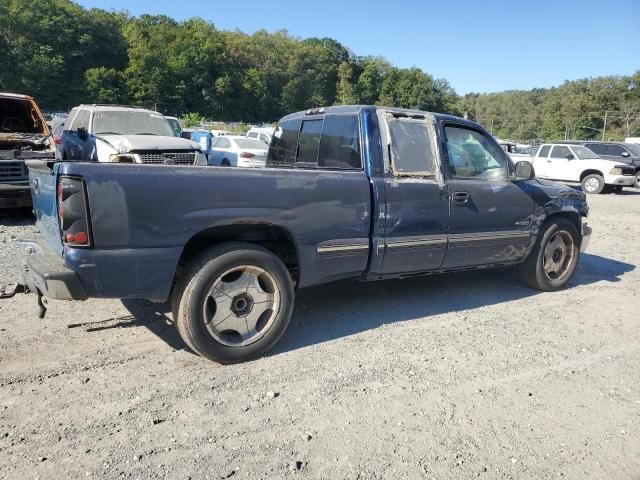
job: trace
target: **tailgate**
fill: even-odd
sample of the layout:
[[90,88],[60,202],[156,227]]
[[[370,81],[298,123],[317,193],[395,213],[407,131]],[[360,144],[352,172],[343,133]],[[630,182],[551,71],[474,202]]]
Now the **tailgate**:
[[44,160],[27,160],[27,164],[29,171],[29,179],[34,211],[36,215],[36,223],[42,237],[53,251],[57,255],[62,256],[63,252],[63,248],[58,220],[57,209],[56,186],[57,173],[59,164]]

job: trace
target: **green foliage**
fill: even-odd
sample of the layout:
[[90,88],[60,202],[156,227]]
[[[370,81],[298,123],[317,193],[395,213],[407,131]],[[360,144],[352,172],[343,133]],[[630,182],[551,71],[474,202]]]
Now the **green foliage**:
[[499,93],[481,94],[469,94],[459,99],[458,106],[460,110],[492,131],[498,137],[526,141],[539,138],[549,141],[564,139],[601,139],[605,123],[605,111],[607,115],[605,139],[620,139],[637,134],[640,130],[640,71],[631,76],[614,76],[568,81],[557,87],[546,89],[535,89],[528,91],[507,91]]
[[249,122],[274,121],[288,113],[313,107],[340,104],[372,104],[412,108],[461,115],[465,112],[498,136],[520,140],[598,137],[604,125],[604,112],[609,111],[606,134],[608,139],[637,134],[640,128],[640,70],[630,77],[605,77],[567,82],[556,88],[458,96],[445,79],[437,79],[417,68],[399,69],[380,57],[356,57],[338,42],[329,38],[296,39],[284,31],[269,33],[263,30],[250,35],[237,31],[222,31],[203,19],[193,18],[179,22],[162,15],[131,16],[127,13],[84,8],[69,0],[0,0],[0,75],[0,90],[34,95],[45,110],[68,109],[82,102],[111,103],[130,103],[149,107],[171,115],[187,114],[188,123],[198,124],[204,117],[224,121],[242,120]]
[[184,128],[191,128],[199,126],[205,119],[201,114],[192,112],[190,113],[186,113],[182,118],[182,123]]

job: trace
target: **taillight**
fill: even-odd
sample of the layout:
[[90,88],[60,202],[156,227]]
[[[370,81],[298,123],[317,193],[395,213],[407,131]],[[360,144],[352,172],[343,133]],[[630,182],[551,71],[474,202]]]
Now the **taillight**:
[[90,246],[89,224],[88,217],[87,204],[83,179],[75,177],[59,176],[57,188],[58,212],[62,240],[64,244],[70,246]]
[[54,136],[54,141],[56,145],[60,145],[62,144],[62,140],[60,136]]
[[241,152],[240,155],[240,157],[245,158],[251,158],[255,156],[255,154],[248,152]]

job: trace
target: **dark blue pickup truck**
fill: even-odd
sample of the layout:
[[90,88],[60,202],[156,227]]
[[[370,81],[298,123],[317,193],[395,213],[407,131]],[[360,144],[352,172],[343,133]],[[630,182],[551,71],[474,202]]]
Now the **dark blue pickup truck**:
[[372,280],[515,265],[528,285],[546,291],[562,288],[574,273],[580,252],[586,248],[591,230],[582,221],[589,211],[583,192],[535,178],[529,162],[514,164],[493,137],[477,124],[456,117],[411,110],[365,106],[346,106],[310,110],[286,116],[279,123],[270,146],[266,169],[182,166],[33,161],[29,163],[31,187],[41,238],[24,242],[23,286],[43,297],[73,300],[92,298],[143,298],[158,302],[170,301],[180,335],[196,353],[225,364],[256,357],[274,345],[286,329],[291,315],[295,290],[345,278]]

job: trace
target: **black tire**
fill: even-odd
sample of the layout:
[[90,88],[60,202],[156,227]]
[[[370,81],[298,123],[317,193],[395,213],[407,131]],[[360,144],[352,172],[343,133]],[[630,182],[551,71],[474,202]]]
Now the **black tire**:
[[636,175],[636,180],[635,185],[634,183],[635,188],[640,189],[640,173],[639,171]]
[[[604,179],[601,175],[595,174],[590,174],[583,178],[581,182],[581,186],[583,191],[588,194],[598,194],[602,193],[605,188],[605,183]],[[597,181],[597,186],[595,185]]]
[[231,165],[228,159],[227,160],[226,158],[222,160],[221,165],[221,166],[225,166],[227,167],[231,166]]
[[[556,291],[562,289],[571,278],[575,271],[579,257],[580,246],[580,238],[575,226],[570,220],[560,217],[550,219],[542,226],[534,247],[527,259],[523,263],[518,266],[518,271],[523,281],[532,288],[544,291]],[[545,259],[545,250],[550,241],[558,234],[564,235],[565,232],[571,237],[573,244],[572,258],[562,278],[551,278],[545,271],[544,265]]]
[[[289,323],[294,303],[294,289],[288,270],[280,259],[269,251],[261,247],[246,243],[235,242],[221,244],[204,251],[187,266],[182,277],[176,284],[172,298],[172,308],[177,329],[184,342],[195,352],[204,357],[222,364],[238,363],[258,357],[272,347],[281,337]],[[247,345],[226,345],[215,338],[206,327],[203,306],[208,299],[211,287],[218,278],[230,269],[248,265],[255,266],[268,272],[276,285],[280,296],[279,307],[268,327],[258,339]]]

